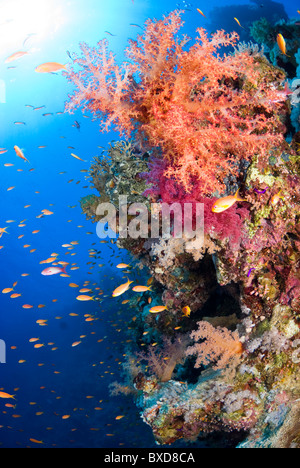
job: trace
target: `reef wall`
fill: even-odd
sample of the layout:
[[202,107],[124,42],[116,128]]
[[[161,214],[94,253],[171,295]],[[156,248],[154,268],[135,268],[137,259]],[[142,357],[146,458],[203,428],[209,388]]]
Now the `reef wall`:
[[[114,125],[126,139],[114,143],[92,163],[90,175],[99,195],[84,198],[81,202],[83,212],[94,222],[101,222],[102,216],[96,211],[99,204],[109,202],[115,207],[117,215],[115,230],[119,235],[120,196],[137,209],[128,216],[128,221],[135,222],[139,206],[148,209],[148,221],[154,217],[161,229],[164,218],[159,209],[163,203],[195,206],[201,204],[204,216],[203,237],[193,245],[184,235],[176,236],[175,219],[171,218],[171,235],[151,237],[150,226],[145,237],[117,236],[116,243],[131,252],[136,268],[144,269],[148,288],[139,294],[131,293],[129,300],[136,313],[129,325],[130,338],[124,364],[124,381],[112,385],[112,394],[124,393],[132,395],[140,409],[143,420],[151,426],[156,442],[169,445],[179,439],[194,441],[204,438],[210,445],[248,447],[299,447],[299,387],[300,239],[300,169],[298,152],[300,141],[297,125],[291,122],[299,112],[297,83],[289,88],[286,81],[296,70],[296,58],[285,67],[273,58],[280,53],[278,48],[267,56],[256,46],[236,43],[239,36],[218,31],[209,37],[203,29],[198,29],[199,39],[187,50],[188,38],[178,39],[178,31],[182,23],[178,11],[159,21],[147,20],[144,35],[131,42],[126,54],[133,60],[122,67],[116,65],[105,41],[100,42],[96,50],[82,44],[83,57],[75,58],[75,64],[85,67],[85,77],[74,70],[68,77],[78,88],[68,104],[69,110],[81,106],[102,118],[101,129]],[[257,38],[264,28],[262,20],[253,25],[253,37]],[[230,47],[230,52],[220,58],[215,51],[222,46]],[[291,36],[299,30],[287,23]],[[294,56],[293,42],[289,41],[288,51]],[[277,35],[283,24],[272,26]],[[195,226],[195,211],[191,211],[191,223]]]

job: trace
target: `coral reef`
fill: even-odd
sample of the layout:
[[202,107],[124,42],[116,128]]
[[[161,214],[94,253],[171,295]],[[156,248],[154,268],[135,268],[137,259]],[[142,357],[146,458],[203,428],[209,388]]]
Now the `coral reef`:
[[238,336],[238,331],[232,332],[226,328],[216,327],[218,328],[213,327],[209,322],[202,321],[198,323],[198,330],[191,333],[191,337],[197,341],[204,340],[186,349],[186,355],[196,354],[197,356],[195,368],[215,362],[214,363],[213,369],[221,369],[225,367],[235,360],[236,357],[242,354],[243,348]]
[[[129,300],[136,314],[129,325],[123,385],[117,382],[112,385],[112,394],[122,392],[133,396],[145,422],[150,425],[158,444],[171,444],[180,439],[191,441],[203,439],[211,446],[220,443],[219,434],[229,434],[224,440],[224,446],[253,447],[300,447],[299,409],[300,385],[299,370],[300,328],[300,158],[299,154],[300,136],[289,123],[291,106],[299,113],[298,84],[289,93],[283,82],[295,76],[294,57],[285,68],[278,59],[273,65],[258,47],[236,43],[238,34],[226,35],[220,30],[209,37],[201,28],[196,43],[187,49],[188,39],[176,37],[182,22],[178,11],[160,21],[147,21],[144,35],[131,42],[126,54],[132,60],[119,68],[103,40],[96,50],[82,44],[83,57],[74,62],[84,67],[84,72],[72,72],[68,77],[78,88],[68,103],[68,110],[81,106],[102,118],[102,129],[114,124],[129,140],[111,144],[107,155],[95,159],[90,175],[99,195],[83,198],[81,205],[88,218],[98,222],[97,206],[100,201],[113,203],[120,216],[119,195],[126,195],[130,203],[143,203],[158,222],[160,236],[152,237],[149,225],[145,237],[118,237],[116,244],[132,253],[136,266],[145,270],[152,288],[138,297],[134,294]],[[187,238],[175,236],[179,227],[171,217],[171,236],[162,236],[163,215],[160,206],[175,203],[181,207],[202,205],[204,217],[203,241],[191,248]],[[287,28],[294,39],[298,33],[291,22],[273,26],[262,19],[253,25],[252,31],[257,41],[266,45],[269,37]],[[242,199],[220,213],[211,212],[217,198],[235,193],[239,188]],[[220,56],[215,51],[221,46],[235,46],[228,55]],[[152,314],[150,308],[164,304],[165,310]],[[195,211],[189,213],[193,225],[197,222]],[[293,43],[290,39],[288,53],[294,54]],[[182,218],[183,228],[188,218]]]
[[[296,55],[299,48],[299,39],[300,35],[299,26],[296,20],[289,20],[286,18],[281,17],[281,19],[275,22],[273,21],[269,21],[264,16],[256,21],[254,21],[250,29],[250,34],[256,43],[264,45],[265,52],[273,65],[280,67],[286,71],[290,78],[294,78],[296,75],[297,62]],[[282,34],[286,43],[286,54],[283,54],[280,50],[276,40],[278,34]]]
[[224,188],[223,178],[231,174],[237,174],[239,159],[251,160],[253,153],[265,158],[273,147],[282,145],[284,126],[279,117],[284,99],[280,92],[284,74],[267,63],[262,56],[256,57],[244,49],[237,53],[218,56],[218,49],[236,45],[238,38],[238,33],[227,34],[223,31],[218,31],[209,37],[203,28],[197,28],[198,36],[195,43],[186,52],[185,48],[189,40],[185,35],[180,41],[176,35],[182,24],[180,12],[176,11],[159,21],[147,20],[144,35],[139,35],[137,41],[131,40],[126,52],[129,61],[120,66],[116,64],[114,56],[108,52],[107,40],[99,41],[97,48],[91,48],[86,44],[80,44],[83,56],[74,58],[74,63],[81,66],[81,72],[72,70],[65,75],[77,88],[67,104],[67,109],[71,111],[79,106],[101,118],[101,129],[108,129],[112,124],[123,135],[130,137],[134,133],[135,140],[146,150],[150,147],[158,147],[161,151],[161,157],[166,163],[162,176],[176,180],[188,193],[196,183],[203,196]]

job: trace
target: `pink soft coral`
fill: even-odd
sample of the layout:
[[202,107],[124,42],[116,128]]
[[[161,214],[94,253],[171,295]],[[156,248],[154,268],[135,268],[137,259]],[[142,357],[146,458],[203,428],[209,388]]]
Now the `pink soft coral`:
[[161,382],[167,382],[172,378],[173,372],[177,364],[185,362],[185,352],[190,338],[184,334],[173,341],[167,338],[164,339],[164,347],[159,350],[149,347],[148,351],[147,353],[141,352],[136,355],[140,361],[146,361],[148,370],[156,375]]
[[213,239],[217,239],[221,241],[228,240],[230,245],[233,249],[238,248],[245,235],[244,224],[245,219],[249,219],[249,211],[247,206],[240,206],[236,204],[229,209],[221,213],[216,213],[212,212],[212,207],[216,199],[201,196],[201,187],[199,181],[194,183],[189,193],[185,191],[183,186],[174,180],[174,178],[167,178],[165,175],[167,164],[154,157],[149,164],[150,172],[140,174],[150,186],[143,194],[156,201],[161,201],[169,205],[176,203],[180,203],[184,210],[187,203],[193,205],[193,227],[195,223],[196,203],[203,203],[204,207],[204,232]]
[[216,51],[221,47],[234,46],[238,39],[237,33],[227,34],[223,31],[218,31],[209,37],[203,28],[196,29],[199,35],[194,44],[187,50],[185,46],[189,40],[185,35],[181,41],[176,35],[183,23],[178,10],[159,21],[147,19],[143,36],[138,36],[136,41],[130,39],[126,54],[130,61],[118,66],[112,54],[108,52],[107,40],[99,41],[97,48],[90,48],[85,44],[80,44],[84,56],[73,61],[82,67],[80,72],[70,71],[66,76],[78,87],[67,106],[70,111],[79,105],[101,117],[101,128],[107,130],[112,123],[123,136],[129,137],[134,133],[135,139],[140,141],[143,147],[159,147],[167,164],[165,175],[176,180],[188,193],[197,182],[202,195],[224,189],[223,182],[225,175],[238,172],[237,162],[241,159],[248,160],[255,154],[265,160],[268,156],[269,150],[283,141],[282,132],[283,128],[276,111],[283,106],[275,86],[262,76],[260,68],[255,59],[247,50],[221,57]]

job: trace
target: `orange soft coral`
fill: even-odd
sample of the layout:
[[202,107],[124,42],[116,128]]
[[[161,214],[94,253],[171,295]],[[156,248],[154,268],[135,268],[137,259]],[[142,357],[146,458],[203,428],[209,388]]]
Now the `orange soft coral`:
[[[180,41],[176,35],[182,24],[181,11],[174,11],[159,21],[146,20],[144,34],[131,41],[125,52],[130,61],[118,67],[112,54],[108,52],[107,40],[100,41],[97,48],[90,48],[85,44],[81,44],[82,58],[76,57],[74,62],[83,68],[78,72],[72,71],[66,75],[77,87],[66,108],[70,110],[81,106],[101,117],[101,130],[107,130],[111,124],[125,137],[135,136],[144,148],[156,146],[160,148],[162,156],[167,162],[166,176],[177,180],[188,193],[195,182],[200,183],[202,195],[206,195],[216,190],[222,190],[224,177],[237,172],[240,159],[251,160],[254,154],[265,161],[269,156],[270,150],[282,143],[284,127],[280,121],[278,111],[282,109],[283,98],[278,97],[280,93],[269,77],[273,73],[263,74],[257,60],[247,49],[232,54],[221,56],[217,54],[218,48],[234,46],[238,39],[237,33],[227,34],[223,31],[218,31],[209,37],[203,28],[197,29],[199,36],[190,48],[185,48],[189,40],[185,35]],[[285,77],[278,72],[277,85]]]
[[197,357],[195,365],[196,368],[206,364],[214,363],[213,369],[221,369],[232,363],[236,358],[240,356],[243,350],[241,342],[239,340],[238,332],[232,332],[226,328],[216,327],[218,328],[213,327],[210,323],[201,320],[198,324],[198,330],[192,332],[191,337],[195,339],[196,343],[188,348],[186,354],[189,355],[196,355]]

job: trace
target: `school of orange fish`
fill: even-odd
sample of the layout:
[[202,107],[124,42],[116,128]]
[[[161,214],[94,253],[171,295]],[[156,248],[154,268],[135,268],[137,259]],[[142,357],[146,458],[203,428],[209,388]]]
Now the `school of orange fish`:
[[[73,298],[81,302],[95,301],[100,305],[104,298],[120,296],[126,292],[132,282],[128,280],[125,284],[120,285],[110,294],[104,294],[97,282],[86,281],[81,285],[71,282],[67,286],[77,291]],[[51,253],[48,257],[37,261],[36,267],[38,272],[44,276],[59,275],[63,278],[71,278],[72,272],[80,268],[77,264],[61,260],[58,253]],[[5,388],[0,388],[0,404],[3,405],[2,413],[7,415],[10,411],[10,416],[15,419],[23,417],[18,412],[18,396],[23,389],[14,388],[12,393]],[[29,304],[22,302],[22,287],[20,279],[11,284],[4,284],[0,290],[2,294],[8,296],[12,300],[18,300],[20,308],[33,311],[45,309],[47,304]],[[6,168],[15,166],[14,158],[18,157],[23,160],[26,165],[30,164],[29,158],[25,156],[26,151],[14,144],[14,153],[7,148],[0,148],[0,155],[5,155],[8,161],[2,165]],[[105,264],[96,264],[100,252],[93,248],[88,253],[90,259],[87,263],[90,269],[106,266],[115,267],[119,270],[126,269],[126,275],[131,274],[130,265],[121,262],[115,266],[111,260]],[[47,347],[52,351],[56,351],[60,348],[52,341],[47,342],[43,341],[37,336],[30,336],[23,339],[31,344],[35,350]],[[54,62],[49,62],[36,67],[35,71],[39,73],[52,73],[66,67]],[[2,242],[0,250],[5,249],[5,237],[10,234],[10,225],[18,221],[9,219],[4,222],[8,225],[0,228],[0,238]],[[65,255],[76,255],[76,252],[71,252],[79,245],[79,241],[73,241],[60,245],[65,251]],[[100,318],[94,313],[90,313],[86,312],[82,316],[84,321],[92,324]],[[82,344],[87,335],[82,333],[74,342],[65,345],[71,348],[75,348]],[[55,216],[55,212],[45,208],[35,217],[39,219]],[[9,63],[27,54],[26,52],[19,51],[8,57],[4,62]],[[42,317],[35,320],[36,326],[47,327],[51,319]],[[120,258],[115,249],[109,245],[109,241],[103,240],[99,243],[105,243],[106,247],[113,250],[111,257]],[[134,292],[143,292],[150,290],[149,286],[140,285],[134,288]],[[28,437],[28,443],[37,444],[44,444],[45,442],[34,437]],[[32,248],[30,244],[23,244],[24,249],[28,249],[32,255],[38,249]],[[26,228],[27,218],[18,222],[18,228]],[[72,419],[72,414],[62,414],[58,415],[63,420]],[[70,152],[70,157],[83,162],[88,162],[75,154]],[[24,365],[29,363],[19,355],[18,364]],[[44,106],[35,107],[27,103],[26,107],[30,107],[34,110],[41,110]],[[41,229],[30,230],[32,235],[37,235],[42,232]],[[79,313],[69,312],[69,317],[80,317]],[[18,353],[18,346],[10,345],[11,350]],[[26,122],[14,121],[14,125],[26,125]],[[34,412],[37,417],[44,414],[43,410]],[[115,420],[121,420],[125,415],[116,415]],[[31,275],[25,272],[21,274],[22,279]],[[103,370],[102,378],[107,373],[114,374],[108,370]],[[102,408],[96,404],[94,411],[100,411]],[[14,190],[15,186],[7,187],[7,192]],[[19,241],[26,235],[23,233],[17,237]],[[61,320],[63,316],[55,316],[54,320]],[[103,337],[96,341],[101,343],[107,337]],[[128,298],[122,301],[123,305],[129,302]],[[87,395],[86,399],[92,399],[93,395]],[[82,169],[81,172],[88,174],[88,170]],[[34,406],[37,402],[29,402],[29,405]],[[24,209],[30,208],[31,205],[25,205]],[[53,374],[59,374],[60,371],[55,370]],[[45,148],[45,145],[41,145],[37,148]],[[59,299],[52,299],[53,304]],[[18,172],[23,172],[23,169],[17,169]],[[29,168],[30,173],[35,168]],[[111,325],[116,328],[116,322]],[[90,334],[96,334],[93,329]],[[6,427],[0,424],[0,429]],[[38,366],[46,365],[42,362]],[[114,436],[108,432],[107,436]],[[68,183],[74,182],[72,178]],[[75,121],[76,128],[79,124]],[[108,275],[103,275],[104,280]],[[104,360],[99,362],[104,365]]]

